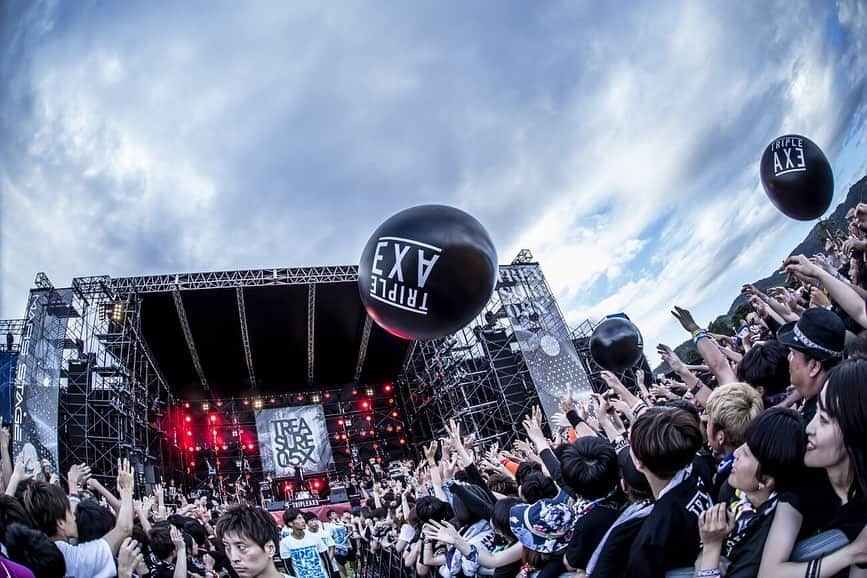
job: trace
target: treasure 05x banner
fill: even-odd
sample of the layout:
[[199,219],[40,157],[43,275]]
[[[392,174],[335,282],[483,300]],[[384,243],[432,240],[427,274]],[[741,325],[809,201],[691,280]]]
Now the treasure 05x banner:
[[324,413],[321,405],[304,406],[266,409],[256,412],[256,421],[263,471],[271,473],[275,477],[289,477],[297,475],[299,471],[306,475],[326,471],[334,462],[327,431]]

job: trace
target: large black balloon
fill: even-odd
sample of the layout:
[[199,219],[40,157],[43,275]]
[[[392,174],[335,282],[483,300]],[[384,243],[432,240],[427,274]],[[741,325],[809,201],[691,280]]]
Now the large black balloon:
[[477,316],[488,301],[494,288],[498,272],[497,255],[493,242],[484,228],[475,218],[456,208],[440,205],[421,205],[404,210],[387,219],[370,237],[361,256],[358,275],[358,286],[361,298],[370,316],[388,332],[405,339],[426,340],[442,337],[460,329]]
[[785,135],[773,140],[765,150],[762,156],[760,166],[761,181],[767,195],[775,206],[783,213],[791,218],[804,221],[816,219],[822,216],[832,201],[834,185],[832,169],[828,160],[820,148],[810,140],[800,135]]
[[595,329],[590,340],[590,348],[591,356],[598,365],[612,372],[621,372],[634,366],[641,358],[643,347],[643,339],[637,327],[631,322],[625,318],[612,317],[599,324]]

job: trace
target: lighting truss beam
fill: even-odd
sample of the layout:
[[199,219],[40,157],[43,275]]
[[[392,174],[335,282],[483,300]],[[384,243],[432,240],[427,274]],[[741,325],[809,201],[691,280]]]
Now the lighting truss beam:
[[260,286],[350,282],[357,282],[357,265],[316,267],[283,268],[251,270],[156,275],[119,278],[111,280],[112,287],[119,294],[134,293],[148,293],[191,290]]
[[236,287],[236,295],[239,312],[242,341],[251,387],[256,387],[256,381],[249,337],[245,305],[244,293],[242,287]]
[[307,310],[307,328],[308,332],[307,347],[307,384],[312,386],[314,379],[314,336],[315,314],[316,292],[316,283],[308,283]]
[[366,357],[369,339],[372,326],[372,318],[366,314],[363,330],[354,377],[354,381],[359,381],[362,372]]
[[200,361],[190,328],[181,296],[180,291],[176,288],[172,292],[172,296],[179,319],[192,360],[200,382],[207,391],[209,386]]

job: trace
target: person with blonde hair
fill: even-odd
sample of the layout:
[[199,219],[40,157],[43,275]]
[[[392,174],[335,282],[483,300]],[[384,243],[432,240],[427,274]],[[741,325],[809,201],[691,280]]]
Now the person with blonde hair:
[[732,383],[717,387],[709,396],[706,406],[707,421],[706,428],[707,443],[718,463],[710,492],[717,502],[727,502],[732,496],[732,491],[727,481],[734,461],[734,451],[744,443],[749,425],[760,415],[764,408],[761,395],[757,389],[746,383]]

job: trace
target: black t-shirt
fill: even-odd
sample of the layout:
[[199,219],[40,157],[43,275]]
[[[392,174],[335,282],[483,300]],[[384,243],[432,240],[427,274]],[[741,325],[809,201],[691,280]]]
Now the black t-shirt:
[[694,565],[700,546],[700,539],[698,527],[698,515],[712,506],[712,501],[695,475],[691,474],[679,484],[670,489],[656,501],[653,511],[645,520],[629,552],[629,559],[626,569],[626,576],[631,577],[663,576],[667,570]]
[[826,473],[823,469],[805,468],[795,485],[779,493],[779,502],[789,504],[802,515],[803,519],[798,537],[799,540],[810,536],[829,527],[830,522],[840,505],[840,501],[832,487]]
[[831,519],[823,530],[839,529],[845,533],[851,543],[857,536],[867,525],[867,503],[860,501],[856,502],[851,500],[844,504],[838,504]]
[[696,455],[693,461],[693,472],[702,482],[705,488],[711,488],[713,487],[717,466],[712,454],[708,450],[703,448]]
[[598,503],[591,511],[579,518],[574,528],[573,536],[565,552],[565,557],[570,567],[584,570],[595,550],[608,530],[616,520],[622,510],[622,505],[618,500],[610,499]]
[[801,407],[800,410],[804,419],[805,425],[810,423],[817,411],[818,407],[818,400],[820,396],[816,395],[809,399],[805,401]]
[[625,573],[631,545],[643,525],[646,518],[637,518],[625,522],[613,529],[608,537],[591,574],[591,578],[621,578]]
[[761,562],[764,546],[773,521],[776,501],[770,500],[755,511],[754,523],[747,523],[745,528],[729,535],[724,543],[723,554],[730,562],[725,578],[751,578],[757,576]]
[[149,578],[173,578],[175,569],[174,565],[162,561],[158,561],[150,564],[150,569]]

